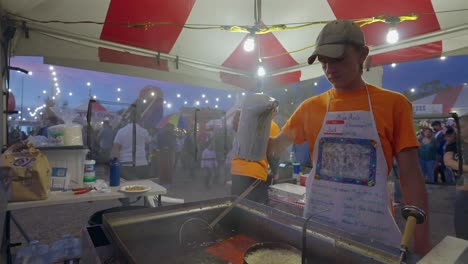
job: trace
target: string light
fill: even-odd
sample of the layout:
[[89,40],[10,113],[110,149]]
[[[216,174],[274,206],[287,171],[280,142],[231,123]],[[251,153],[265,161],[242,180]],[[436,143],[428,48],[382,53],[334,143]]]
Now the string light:
[[184,105],[187,105],[189,103],[186,101],[184,101]]
[[164,104],[168,103],[164,100],[163,103]]
[[266,73],[265,68],[261,65],[260,64],[257,70],[257,74],[260,78],[261,77],[265,76]]
[[45,94],[47,93],[46,90],[43,90],[42,93]]
[[[245,47],[246,43],[250,36],[258,34],[266,34],[279,31],[293,30],[325,24],[332,21],[311,21],[300,23],[289,23],[270,25],[265,25],[260,28],[256,26],[226,25],[212,25],[184,24],[180,24],[167,21],[145,21],[137,23],[130,23],[126,22],[116,23],[113,20],[112,25],[121,25],[128,28],[147,29],[161,25],[170,26],[192,30],[211,30],[216,29],[224,31],[239,33],[247,33],[249,36],[244,43]],[[21,21],[25,20],[32,20],[37,23],[48,23],[89,24],[104,25],[110,22],[94,21],[68,21],[46,20],[39,20],[17,15],[11,14],[12,16],[21,18]],[[388,22],[389,18],[385,16],[377,16],[357,19],[353,20],[362,27],[371,24],[379,22]],[[309,46],[294,50],[281,53],[261,58],[265,59],[282,56],[286,54],[290,54],[300,52],[315,47],[315,45],[309,45]],[[399,22],[418,20],[418,15],[414,14],[391,17]],[[433,14],[464,11],[464,9],[457,9],[453,10],[445,10],[440,12],[424,13],[427,14]]]
[[195,105],[199,106],[200,104],[200,102],[199,101],[195,101]]
[[314,82],[314,86],[317,86],[319,84],[316,82]]
[[167,109],[168,107],[170,109],[172,106],[171,102],[170,104],[169,102],[167,105]]
[[72,96],[74,94],[71,92],[69,92],[69,96]]
[[97,99],[97,96],[95,95],[93,95],[93,99]]
[[202,94],[201,97],[204,98],[207,96],[204,94]]
[[178,97],[176,98],[180,98],[181,96],[182,95],[178,93],[176,96]]
[[232,97],[231,94],[228,94],[227,97],[230,98]]
[[55,76],[56,74],[55,70],[54,72],[53,70],[52,75]]
[[218,108],[218,105],[215,105],[215,108]]
[[397,64],[396,63],[392,63],[391,66],[393,68],[395,68]]
[[89,82],[86,83],[87,86],[91,86],[91,83]]
[[49,66],[49,70],[53,71],[54,69],[54,67],[53,66]]
[[[38,111],[39,111],[46,107],[46,106],[44,103],[42,106],[36,107],[34,111],[33,112],[29,112],[29,114],[31,117],[35,117]],[[44,113],[40,112],[40,116],[41,115]],[[35,119],[37,119],[36,117]]]
[[146,99],[143,99],[143,103],[146,104]]
[[412,94],[413,93],[415,92],[415,88],[411,88],[410,90]]
[[254,50],[255,48],[255,35],[251,34],[246,38],[246,40],[244,42],[243,47],[245,51],[250,52]]
[[34,72],[30,71],[29,70],[28,75],[32,76],[30,75],[33,75],[33,73]]
[[396,28],[390,28],[386,36],[386,40],[389,44],[393,44],[397,42],[398,42],[399,38],[399,34]]
[[151,92],[151,96],[154,97],[155,95],[155,93],[153,92]]
[[119,103],[121,99],[119,98],[117,98],[117,100]]
[[216,102],[219,102],[219,98],[215,98]]
[[209,100],[205,100],[205,103],[208,104],[209,102]]
[[120,92],[121,90],[121,88],[117,88],[117,92]]
[[242,92],[241,95],[244,96],[247,94],[244,92]]
[[445,60],[446,58],[446,56],[441,56],[440,58],[441,60]]

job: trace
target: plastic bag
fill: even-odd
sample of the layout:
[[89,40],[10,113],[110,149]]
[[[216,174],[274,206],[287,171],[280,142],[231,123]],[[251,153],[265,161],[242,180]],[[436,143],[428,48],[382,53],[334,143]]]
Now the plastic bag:
[[272,116],[278,105],[278,103],[275,99],[263,94],[254,94],[245,99],[241,109],[237,133],[236,137],[239,144],[239,147],[235,155],[243,159],[253,161],[257,161],[265,159],[270,131]]
[[9,172],[1,175],[2,179],[6,185],[8,202],[40,200],[47,199],[50,189],[51,169],[47,157],[41,152],[33,147],[32,144],[27,144],[24,142],[20,142],[9,147],[0,157],[1,162],[3,166],[7,167]]

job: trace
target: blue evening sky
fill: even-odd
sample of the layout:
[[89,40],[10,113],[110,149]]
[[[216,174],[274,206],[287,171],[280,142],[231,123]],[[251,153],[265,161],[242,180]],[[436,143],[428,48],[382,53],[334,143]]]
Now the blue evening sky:
[[[56,78],[62,94],[57,99],[60,105],[65,99],[71,107],[75,107],[87,101],[90,90],[92,95],[96,95],[98,100],[115,101],[120,98],[121,102],[133,102],[136,98],[140,89],[147,85],[153,85],[161,88],[166,101],[171,104],[172,108],[165,107],[165,114],[177,111],[181,106],[194,106],[196,101],[200,101],[200,107],[216,107],[226,110],[232,106],[239,94],[235,92],[206,88],[127,76],[55,66],[53,71],[49,69],[49,65],[43,65],[41,57],[12,57],[11,65],[31,71],[33,75],[27,75],[11,70],[10,83],[10,88],[15,96],[18,110],[21,104],[21,91],[23,91],[23,108],[34,108],[43,104],[44,99],[55,91],[55,82],[52,78]],[[388,89],[401,92],[417,86],[422,83],[433,80],[439,80],[444,84],[455,86],[468,82],[468,56],[459,56],[455,57],[448,57],[444,60],[438,58],[398,64],[396,67],[384,66],[383,86]],[[332,87],[325,78],[321,77],[315,90],[317,94]],[[122,88],[119,93],[116,88]],[[52,71],[56,73],[54,77]],[[88,81],[91,85],[87,86]]]

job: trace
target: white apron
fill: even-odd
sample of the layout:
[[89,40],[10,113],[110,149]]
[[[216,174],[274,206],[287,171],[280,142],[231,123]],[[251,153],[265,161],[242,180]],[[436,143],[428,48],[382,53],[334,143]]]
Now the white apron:
[[330,97],[327,106],[326,114],[322,126],[315,143],[313,153],[313,168],[310,173],[307,183],[307,194],[306,205],[304,214],[306,218],[315,212],[327,211],[320,213],[313,218],[320,222],[372,240],[376,240],[391,246],[400,247],[401,233],[391,213],[390,197],[387,191],[387,165],[374,118],[369,92],[366,85],[369,107],[370,111],[359,111],[329,112]]

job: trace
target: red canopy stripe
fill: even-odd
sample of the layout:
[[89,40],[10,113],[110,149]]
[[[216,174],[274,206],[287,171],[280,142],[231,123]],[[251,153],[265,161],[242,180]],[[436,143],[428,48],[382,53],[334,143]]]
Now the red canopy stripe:
[[452,108],[453,108],[458,97],[463,88],[463,85],[459,85],[453,89],[447,89],[442,91],[437,94],[433,101],[433,104],[442,104],[443,106],[443,112],[446,113],[450,112]]

